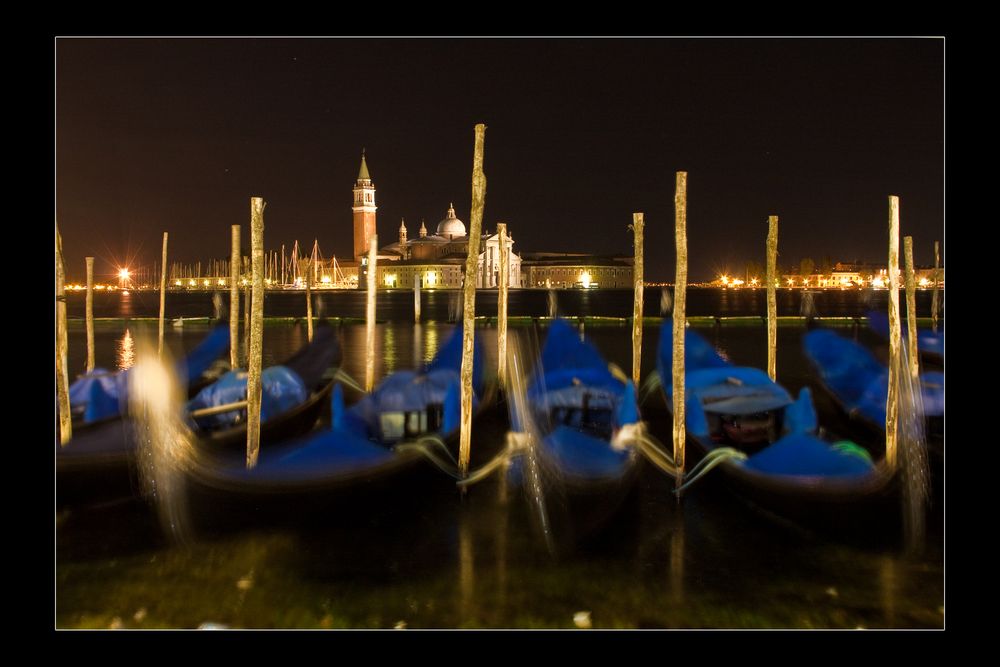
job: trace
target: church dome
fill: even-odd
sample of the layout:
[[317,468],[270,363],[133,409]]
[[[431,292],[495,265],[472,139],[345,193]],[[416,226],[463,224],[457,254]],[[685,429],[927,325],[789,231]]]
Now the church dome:
[[466,228],[463,222],[456,217],[453,204],[451,204],[446,218],[439,222],[437,229],[437,234],[441,236],[457,237],[466,235]]

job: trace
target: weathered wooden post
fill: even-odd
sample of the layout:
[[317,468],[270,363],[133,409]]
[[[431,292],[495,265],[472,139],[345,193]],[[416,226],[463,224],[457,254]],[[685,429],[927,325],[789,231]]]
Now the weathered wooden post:
[[86,273],[87,281],[86,304],[86,315],[87,356],[86,369],[87,373],[92,372],[95,366],[94,328],[93,309],[93,279],[94,257],[86,257]]
[[768,233],[766,242],[767,262],[767,316],[768,374],[771,380],[776,382],[776,286],[778,278],[776,268],[778,236],[778,216],[768,216]]
[[368,258],[366,317],[366,379],[365,390],[370,393],[374,388],[375,364],[375,335],[377,283],[376,279],[377,257],[377,233],[370,238]]
[[232,369],[240,368],[239,359],[239,301],[240,297],[239,290],[239,273],[241,233],[240,225],[231,225],[231,232],[230,289],[230,307],[229,311],[230,327],[230,365]]
[[895,470],[897,461],[897,437],[900,382],[900,361],[901,327],[899,305],[899,197],[889,196],[889,251],[888,255],[889,293],[888,311],[890,334],[889,376],[886,411],[886,460],[891,470]]
[[676,468],[675,489],[679,489],[683,483],[685,463],[686,422],[685,399],[685,355],[687,263],[686,214],[686,190],[687,172],[677,172],[675,191],[675,235],[676,259],[673,319],[672,393],[673,403],[673,455]]
[[913,240],[911,236],[905,236],[904,241],[904,251],[905,289],[907,309],[908,338],[908,355],[909,371],[915,387],[919,387],[919,358],[917,334],[916,301],[916,288],[912,250]]
[[161,271],[160,290],[160,302],[158,332],[158,356],[162,359],[162,354],[164,342],[164,328],[165,306],[166,284],[166,271],[168,247],[168,232],[164,232],[163,236],[162,251],[162,260],[163,270]]
[[[306,272],[306,298],[307,337],[308,341],[312,343],[313,335],[313,321],[311,295],[311,287],[313,279],[313,273],[307,269]],[[315,264],[315,260],[310,260],[310,263]]]
[[634,303],[632,341],[633,360],[632,371],[632,377],[635,387],[640,387],[643,305],[644,287],[643,264],[643,246],[644,212],[634,212],[632,228],[634,232]]
[[248,279],[244,279],[244,292],[243,296],[244,300],[243,348],[242,356],[243,360],[242,368],[247,368],[250,342],[251,315],[252,301],[251,289],[252,283],[252,278],[250,268],[244,260],[244,274],[251,277]]
[[939,242],[935,240],[934,247],[934,255],[935,257],[933,279],[932,304],[932,330],[935,334],[938,329],[938,314],[939,308],[938,293],[939,271],[940,256],[939,253]]
[[472,383],[474,357],[475,295],[478,271],[479,248],[486,189],[486,179],[483,169],[485,135],[486,125],[481,123],[475,126],[474,162],[472,176],[472,208],[470,218],[469,240],[464,279],[463,344],[463,354],[461,370],[461,415],[459,465],[460,472],[463,477],[467,474],[470,459],[471,445],[471,431],[473,390]]
[[506,388],[507,364],[507,322],[509,270],[508,269],[509,255],[507,247],[507,232],[505,223],[498,223],[497,228],[499,239],[499,263],[498,324],[498,383],[501,388]]
[[57,226],[56,231],[56,364],[58,405],[60,424],[60,445],[66,445],[72,437],[72,419],[68,388],[69,388],[67,360],[68,342],[67,338],[66,301],[64,285],[65,277],[62,250],[61,236]]
[[419,324],[421,320],[421,279],[420,275],[415,273],[414,278],[414,284],[413,288],[414,292],[414,320],[415,324]]
[[253,468],[256,464],[259,454],[262,389],[261,379],[262,371],[262,346],[264,291],[264,221],[263,214],[265,203],[262,197],[251,197],[252,310],[250,332],[250,344],[248,356],[247,407],[247,468]]

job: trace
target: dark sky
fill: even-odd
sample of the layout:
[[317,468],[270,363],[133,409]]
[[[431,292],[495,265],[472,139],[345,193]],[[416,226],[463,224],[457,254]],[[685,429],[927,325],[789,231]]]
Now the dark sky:
[[943,39],[614,39],[406,39],[58,39],[56,43],[56,197],[69,278],[83,279],[84,256],[95,255],[98,275],[130,257],[148,263],[159,257],[162,231],[170,231],[170,260],[194,261],[228,256],[230,224],[242,224],[247,249],[250,196],[266,198],[266,247],[319,242],[324,257],[349,255],[352,246],[351,193],[363,146],[377,192],[379,242],[395,242],[401,216],[413,237],[423,217],[431,232],[453,200],[459,217],[469,223],[474,124],[486,122],[485,170],[488,181],[484,227],[506,220],[519,252],[544,250],[631,254],[631,212],[645,212],[647,280],[672,280],[674,272],[673,205],[675,171],[688,171],[689,280],[707,280],[723,270],[741,272],[748,259],[763,263],[768,214],[780,215],[779,265],[797,265],[801,258],[886,262],[888,194],[901,196],[901,234],[914,236],[916,264],[932,264],[934,240],[943,240],[944,110]]

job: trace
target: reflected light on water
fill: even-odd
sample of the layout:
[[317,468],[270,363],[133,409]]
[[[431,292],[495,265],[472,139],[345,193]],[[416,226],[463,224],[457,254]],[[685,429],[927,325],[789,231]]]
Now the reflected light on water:
[[118,357],[118,370],[124,370],[131,368],[135,363],[135,358],[134,341],[129,329],[126,328],[125,332],[119,342],[118,347],[119,352]]
[[474,565],[471,523],[468,512],[462,512],[459,522],[459,578],[460,600],[460,618],[467,620],[472,616],[474,598]]
[[438,326],[429,326],[423,340],[423,358],[422,360],[424,364],[429,363],[433,358],[438,348]]
[[381,356],[383,363],[383,374],[388,375],[392,373],[396,370],[398,363],[398,355],[396,341],[396,328],[391,326],[383,328],[383,352]]

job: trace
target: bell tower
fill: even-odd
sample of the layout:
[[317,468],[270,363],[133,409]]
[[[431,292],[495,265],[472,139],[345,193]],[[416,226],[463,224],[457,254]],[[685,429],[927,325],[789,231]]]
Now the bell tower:
[[370,240],[376,233],[376,219],[375,190],[370,177],[363,148],[361,163],[357,180],[353,192],[353,207],[354,259],[360,261],[361,257],[366,256]]

